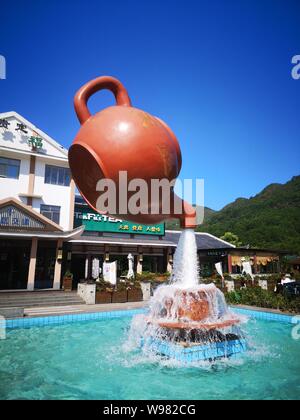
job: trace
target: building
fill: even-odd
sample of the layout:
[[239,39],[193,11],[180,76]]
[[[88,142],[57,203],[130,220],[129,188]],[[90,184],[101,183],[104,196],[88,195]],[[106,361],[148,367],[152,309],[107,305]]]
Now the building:
[[289,265],[291,271],[296,273],[299,274],[300,274],[300,257],[296,257],[298,258],[294,258],[288,261],[288,265]]
[[[93,262],[97,259],[101,268],[103,262],[118,261],[118,276],[126,275],[128,267],[127,257],[130,252],[134,257],[136,273],[149,272],[156,272],[160,273],[171,272],[174,254],[180,237],[180,231],[165,230],[164,224],[153,226],[140,225],[97,214],[90,208],[80,196],[75,196],[74,226],[85,225],[85,230],[81,237],[72,239],[65,245],[66,249],[65,253],[71,255],[71,270],[74,275],[75,284],[82,279],[87,279],[92,277]],[[209,276],[215,272],[215,264],[221,261],[224,273],[228,273],[234,276],[242,273],[242,264],[245,259],[251,261],[253,273],[263,275],[280,272],[280,253],[276,251],[257,249],[237,248],[231,244],[207,233],[196,232],[196,238],[201,276]]]
[[83,228],[73,230],[75,185],[70,176],[70,171],[68,165],[67,150],[16,112],[0,113],[0,289],[59,289],[61,285],[62,251],[64,242],[81,234]]

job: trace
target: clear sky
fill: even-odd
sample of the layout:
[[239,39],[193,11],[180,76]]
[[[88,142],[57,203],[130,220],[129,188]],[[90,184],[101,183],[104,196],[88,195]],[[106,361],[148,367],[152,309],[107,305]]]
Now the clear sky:
[[[2,2],[0,12],[0,55],[5,55],[7,62],[7,80],[0,80],[0,112],[15,110],[66,147],[70,145],[79,127],[72,105],[74,93],[82,84],[95,77],[106,74],[115,76],[125,84],[134,105],[162,118],[170,125],[181,143],[183,158],[182,178],[205,178],[205,204],[217,210],[238,197],[251,197],[271,182],[285,182],[293,176],[299,174],[300,150],[300,81],[291,78],[291,58],[300,52],[300,0],[294,0],[111,0],[16,0],[12,2]],[[102,92],[90,99],[90,109],[94,112],[114,103],[113,96],[108,92]]]

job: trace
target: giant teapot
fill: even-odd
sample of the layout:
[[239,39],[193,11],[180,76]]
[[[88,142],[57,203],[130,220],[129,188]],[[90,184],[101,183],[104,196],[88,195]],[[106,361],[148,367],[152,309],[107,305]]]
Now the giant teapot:
[[[162,120],[132,106],[131,101],[125,88],[118,80],[112,77],[103,76],[89,82],[79,89],[74,98],[74,105],[81,127],[69,150],[69,162],[73,178],[81,194],[90,207],[100,213],[107,213],[105,210],[97,207],[97,200],[100,194],[97,190],[98,181],[105,178],[113,181],[119,190],[119,177],[120,171],[127,171],[128,184],[131,180],[138,179],[144,180],[149,188],[149,211],[145,214],[132,214],[128,211],[124,213],[124,208],[121,212],[118,198],[116,210],[108,215],[137,223],[150,224],[155,224],[171,218],[179,218],[183,228],[194,228],[196,224],[195,217],[195,211],[192,206],[178,198],[170,187],[171,206],[169,214],[164,214],[163,207],[163,202],[166,197],[162,193],[157,204],[158,211],[153,215],[150,210],[151,198],[150,192],[151,180],[156,179],[160,180],[165,179],[171,181],[177,178],[181,168],[182,158],[179,144],[173,132]],[[106,88],[114,94],[117,103],[93,115],[89,111],[87,103],[91,95]],[[182,209],[182,215],[174,212],[178,207],[179,202]],[[133,192],[128,192],[128,199],[132,196]],[[117,191],[117,198],[120,192]],[[177,206],[173,206],[175,201]]]

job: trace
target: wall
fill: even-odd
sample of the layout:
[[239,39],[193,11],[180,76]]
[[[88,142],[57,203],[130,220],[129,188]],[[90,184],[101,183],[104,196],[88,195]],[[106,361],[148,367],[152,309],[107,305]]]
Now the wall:
[[20,172],[19,179],[1,178],[0,176],[0,200],[8,197],[12,197],[16,198],[20,200],[26,204],[26,199],[19,197],[18,193],[26,193],[28,189],[28,180],[30,161],[30,156],[24,156],[17,154],[12,154],[7,151],[0,151],[0,157],[6,157],[21,160],[20,168]]
[[64,186],[48,184],[45,184],[44,180],[45,174],[45,168],[46,164],[63,167],[68,167],[67,162],[55,161],[50,162],[44,159],[37,158],[36,163],[36,168],[35,173],[36,173],[34,190],[34,194],[38,195],[42,195],[42,199],[33,199],[33,206],[34,210],[40,212],[40,205],[42,204],[59,206],[61,207],[60,216],[60,226],[62,226],[64,230],[69,230],[69,224],[70,204],[71,206],[70,198],[71,190],[70,186]]

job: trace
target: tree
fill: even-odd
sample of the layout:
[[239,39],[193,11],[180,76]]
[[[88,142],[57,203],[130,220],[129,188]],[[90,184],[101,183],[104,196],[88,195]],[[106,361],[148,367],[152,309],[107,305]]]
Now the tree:
[[238,236],[231,232],[225,232],[225,234],[220,238],[223,240],[230,243],[235,246],[238,247],[242,245],[242,242],[240,241]]

